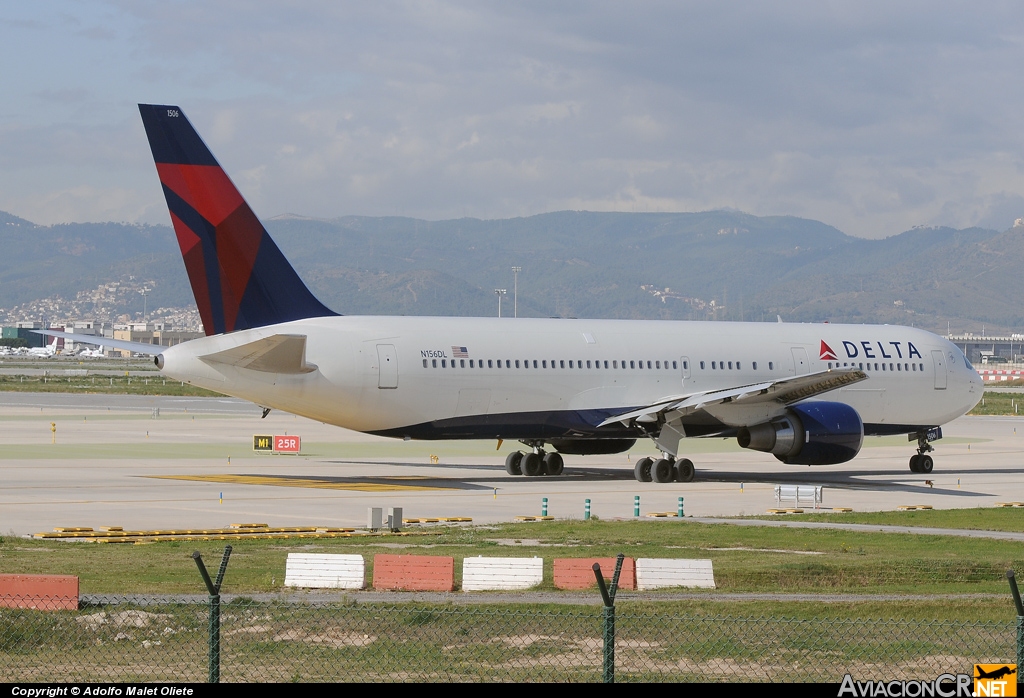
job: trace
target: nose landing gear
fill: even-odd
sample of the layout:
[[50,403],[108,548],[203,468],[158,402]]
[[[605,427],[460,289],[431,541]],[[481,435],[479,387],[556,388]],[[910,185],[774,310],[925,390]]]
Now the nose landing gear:
[[[916,436],[918,443],[918,449],[916,454],[910,458],[909,465],[911,472],[922,474],[928,474],[932,472],[934,466],[933,459],[928,453],[934,451],[934,449],[929,442],[937,438],[941,438],[941,431],[937,431],[937,436],[933,435],[936,430],[931,430],[927,432],[918,432]],[[910,437],[913,439],[914,435]]]

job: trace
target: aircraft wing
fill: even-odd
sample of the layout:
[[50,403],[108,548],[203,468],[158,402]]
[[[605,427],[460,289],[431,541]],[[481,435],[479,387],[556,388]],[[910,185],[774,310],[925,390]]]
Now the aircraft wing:
[[864,371],[854,368],[840,368],[814,373],[713,391],[705,391],[670,397],[644,407],[610,417],[598,426],[603,426],[618,422],[628,426],[631,422],[650,423],[661,421],[668,423],[679,422],[696,413],[703,412],[730,426],[748,426],[766,421],[783,413],[790,404],[867,379],[868,375]]
[[114,339],[92,335],[84,335],[52,330],[31,330],[36,333],[48,336],[64,338],[75,342],[118,349],[151,356],[163,353],[168,347],[158,345]]

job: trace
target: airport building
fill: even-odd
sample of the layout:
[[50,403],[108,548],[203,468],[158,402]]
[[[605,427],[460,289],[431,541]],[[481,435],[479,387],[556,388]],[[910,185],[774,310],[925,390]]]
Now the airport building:
[[1024,334],[1012,334],[1008,336],[985,336],[966,333],[959,335],[948,335],[947,339],[958,346],[975,366],[1010,363],[1024,363]]

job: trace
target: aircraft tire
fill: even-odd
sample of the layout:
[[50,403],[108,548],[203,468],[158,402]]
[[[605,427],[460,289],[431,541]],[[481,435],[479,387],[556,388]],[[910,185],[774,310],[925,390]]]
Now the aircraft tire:
[[646,457],[637,461],[634,468],[634,473],[635,479],[639,482],[651,482],[652,478],[651,473],[651,467],[654,461],[650,458]]
[[522,475],[521,462],[524,455],[521,451],[514,451],[507,456],[505,463],[505,467],[506,471],[509,475],[516,476]]
[[685,483],[692,482],[695,476],[695,469],[693,463],[688,459],[682,459],[677,462],[675,471],[677,482]]
[[673,481],[674,477],[673,465],[671,461],[663,458],[656,461],[652,464],[651,469],[652,479],[658,483],[667,483]]
[[540,455],[536,453],[528,453],[523,456],[520,467],[524,476],[533,477],[539,476],[543,474],[543,461]]
[[933,469],[933,459],[927,453],[920,456],[918,463],[918,471],[923,474],[930,474]]
[[910,458],[909,465],[911,472],[916,473],[921,472],[919,467],[919,463],[921,458],[921,454],[915,454]]
[[552,452],[545,455],[543,459],[544,468],[547,474],[553,476],[561,475],[564,469],[564,461],[561,455],[556,452]]

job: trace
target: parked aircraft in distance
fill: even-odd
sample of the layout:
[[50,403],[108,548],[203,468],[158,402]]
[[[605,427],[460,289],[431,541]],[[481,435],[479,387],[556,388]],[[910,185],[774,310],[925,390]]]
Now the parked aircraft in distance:
[[42,347],[38,347],[30,348],[27,352],[29,356],[41,358],[46,358],[56,356],[58,353],[57,345],[60,337],[54,336],[52,342]]
[[931,441],[942,436],[940,426],[968,412],[982,397],[980,376],[955,345],[931,332],[900,326],[714,322],[340,316],[323,305],[308,290],[181,111],[177,106],[140,105],[142,118],[196,301],[208,336],[168,348],[103,339],[105,345],[156,355],[156,365],[169,377],[257,403],[362,432],[406,439],[516,439],[528,448],[509,455],[505,468],[510,475],[557,475],[563,471],[563,456],[625,452],[640,438],[652,439],[663,457],[639,459],[634,470],[638,481],[692,481],[694,464],[684,456],[689,437],[735,437],[741,447],[770,453],[787,464],[820,465],[843,463],[857,456],[865,435],[908,434],[918,447],[909,464],[912,472],[932,472]]

